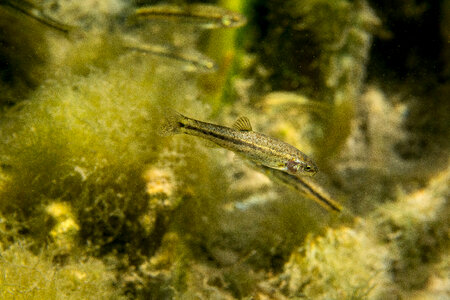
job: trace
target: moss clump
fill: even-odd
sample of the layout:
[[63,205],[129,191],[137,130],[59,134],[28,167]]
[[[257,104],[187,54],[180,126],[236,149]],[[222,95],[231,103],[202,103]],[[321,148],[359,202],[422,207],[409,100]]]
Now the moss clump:
[[[126,84],[116,85],[106,79],[105,75],[97,74],[90,78],[70,77],[55,85],[48,85],[37,93],[33,99],[10,111],[3,116],[1,132],[3,142],[0,150],[3,162],[11,167],[8,173],[8,181],[1,193],[0,205],[3,212],[15,212],[29,228],[32,234],[46,233],[43,214],[45,206],[54,200],[71,202],[76,214],[79,218],[89,207],[95,208],[99,198],[107,199],[120,192],[121,181],[125,177],[129,178],[132,174],[125,175],[133,168],[135,182],[145,186],[139,172],[143,167],[133,157],[148,160],[152,157],[144,157],[146,146],[139,147],[147,140],[152,140],[152,129],[148,130],[140,139],[134,139],[138,133],[133,134],[133,127],[147,122],[151,127],[151,120],[147,120],[151,108],[147,106],[138,108],[129,97],[130,106],[119,106],[117,102],[124,100],[123,95],[116,94],[120,90],[126,93],[127,89]],[[105,182],[115,182],[115,188],[95,190]],[[107,215],[114,213],[114,203],[101,213]],[[90,183],[93,177],[98,184],[94,188]],[[149,101],[142,100],[140,105],[145,105]],[[16,199],[9,202],[5,199]],[[137,95],[135,91],[130,95]]]
[[153,256],[146,259],[136,269],[132,270],[123,276],[121,283],[126,294],[132,298],[147,299],[180,299],[181,295],[187,290],[189,267],[188,269],[188,259],[189,251],[178,234],[174,232],[167,232],[164,236],[162,240],[161,246]]
[[0,260],[0,298],[5,300],[10,299],[104,299],[124,299],[113,285],[114,276],[101,261],[91,258],[84,261],[74,261],[60,267],[54,266],[50,259],[44,255],[35,255],[26,249],[18,243],[13,245],[2,253]]
[[[156,131],[161,118],[159,107],[170,101],[178,102],[181,89],[186,97],[193,89],[186,86],[187,82],[182,74],[153,75],[144,64],[140,69],[132,55],[118,60],[116,66],[107,72],[93,72],[87,77],[69,75],[56,82],[50,82],[37,92],[32,99],[12,109],[3,115],[0,128],[2,140],[0,148],[2,163],[10,167],[4,172],[5,180],[0,195],[0,208],[3,213],[16,216],[28,233],[42,243],[53,226],[46,216],[45,207],[54,202],[68,203],[72,207],[76,222],[80,227],[80,238],[95,248],[105,246],[119,240],[127,239],[127,244],[151,243],[149,238],[142,238],[144,230],[139,224],[127,220],[138,220],[149,208],[149,197],[146,192],[146,183],[143,175],[146,168],[157,160],[162,142]],[[176,85],[171,81],[178,76],[180,82]],[[134,64],[133,70],[124,66]],[[154,248],[147,245],[150,252]],[[182,103],[178,108],[186,107]],[[191,102],[192,108],[197,104]]]
[[311,236],[306,239],[304,246],[292,254],[285,266],[283,274],[278,277],[288,297],[299,297],[304,296],[314,299],[375,299],[385,290],[389,280],[387,261],[388,253],[383,246],[363,232],[350,228],[345,227],[338,229],[328,229],[324,236],[318,237]]
[[305,297],[313,299],[392,299],[402,298],[415,299],[433,299],[444,294],[448,284],[445,276],[448,272],[448,227],[446,223],[449,211],[447,204],[449,169],[434,177],[426,188],[410,194],[399,194],[394,202],[382,205],[364,220],[358,218],[352,225],[335,229],[329,228],[321,235],[311,234],[305,240],[302,246],[292,253],[280,274],[268,276],[266,280],[258,282],[253,292],[253,296],[272,297],[279,299],[300,299]]
[[[189,200],[193,205],[184,211],[197,225],[204,215],[213,216],[212,210],[223,198],[225,180],[221,180],[217,159],[212,157],[197,140],[186,138],[163,139],[156,133],[165,111],[171,107],[194,117],[206,118],[206,106],[197,101],[196,75],[180,72],[176,63],[165,66],[166,60],[123,52],[116,42],[122,37],[100,30],[103,35],[86,37],[69,46],[60,61],[70,61],[65,68],[57,70],[57,80],[48,80],[27,100],[4,112],[0,122],[0,161],[1,165],[0,212],[7,216],[2,223],[15,228],[3,231],[17,233],[13,240],[2,236],[2,246],[7,247],[17,238],[26,238],[31,244],[30,248],[36,253],[50,243],[57,248],[54,260],[63,264],[82,253],[85,257],[96,256],[105,258],[109,252],[114,259],[116,271],[127,272],[149,260],[159,249],[176,210],[183,202]],[[142,276],[152,289],[151,294],[165,293],[175,284],[182,292],[186,265],[182,262],[172,273],[166,284],[161,286],[150,277]],[[138,281],[121,290],[140,295]]]
[[410,194],[399,194],[397,202],[387,204],[381,208],[375,216],[375,221],[390,249],[392,256],[391,270],[394,282],[398,285],[400,291],[408,297],[409,292],[425,289],[428,282],[433,275],[435,267],[441,257],[445,258],[445,253],[449,250],[448,233],[448,218],[449,212],[448,197],[449,191],[448,182],[450,178],[450,170],[447,169],[433,178],[427,187]]
[[[254,59],[240,55],[217,30],[210,49],[224,57],[223,49],[237,54],[248,65],[247,80],[235,81],[236,70],[232,67],[210,86],[202,76],[183,73],[183,62],[124,51],[122,46],[130,39],[139,43],[172,44],[186,50],[195,50],[198,34],[186,26],[156,24],[136,24],[126,28],[122,21],[130,11],[119,0],[103,1],[98,12],[92,6],[99,1],[88,1],[87,9],[77,11],[78,1],[53,8],[59,19],[67,19],[85,29],[85,36],[67,43],[49,44],[52,50],[61,55],[53,63],[62,65],[55,77],[36,88],[28,99],[1,113],[0,125],[0,244],[2,249],[0,285],[10,295],[46,298],[113,298],[118,295],[134,298],[179,299],[297,298],[328,299],[385,299],[392,295],[407,298],[432,292],[432,282],[443,282],[448,264],[446,233],[448,171],[424,189],[428,177],[439,169],[434,165],[407,164],[398,154],[396,144],[408,135],[404,127],[409,105],[390,101],[381,91],[372,88],[360,98],[371,35],[377,20],[365,0],[249,1],[245,9],[260,8],[250,25],[259,35],[245,40]],[[182,135],[162,139],[156,130],[170,107],[192,117],[207,121],[211,111],[221,115],[210,122],[230,125],[239,114],[249,115],[256,130],[284,139],[319,160],[320,172],[315,180],[335,188],[329,194],[347,196],[351,212],[358,210],[365,217],[343,226],[344,219],[334,219],[294,192],[273,183],[261,174],[241,165],[228,151],[205,148],[201,139]],[[345,143],[348,149],[341,156],[337,155]],[[25,249],[17,245],[24,239],[29,246]],[[242,95],[242,102],[231,99],[236,94]],[[118,289],[106,289],[113,283]],[[46,276],[56,280],[43,281]]]
[[450,267],[450,257],[448,249],[447,249],[440,258],[439,262],[432,265],[428,273],[430,275],[428,279],[424,288],[420,290],[416,290],[405,296],[414,300],[423,300],[446,299],[448,296],[449,289]]

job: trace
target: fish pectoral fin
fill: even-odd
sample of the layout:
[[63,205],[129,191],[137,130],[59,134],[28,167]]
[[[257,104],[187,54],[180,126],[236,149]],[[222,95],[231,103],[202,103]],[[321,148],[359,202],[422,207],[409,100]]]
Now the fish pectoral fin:
[[235,121],[232,127],[233,128],[240,131],[252,131],[252,127],[250,121],[247,117],[243,116],[241,116]]

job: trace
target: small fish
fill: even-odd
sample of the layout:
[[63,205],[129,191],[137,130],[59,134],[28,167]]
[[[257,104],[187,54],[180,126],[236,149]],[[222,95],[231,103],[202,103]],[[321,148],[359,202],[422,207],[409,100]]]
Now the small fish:
[[246,18],[240,14],[217,6],[205,4],[189,4],[180,6],[168,4],[159,4],[161,5],[146,6],[137,9],[131,19],[142,20],[154,20],[192,24],[206,29],[221,28],[229,28],[240,27],[246,23]]
[[7,6],[26,15],[47,26],[64,33],[67,33],[73,28],[70,26],[62,23],[48,16],[40,9],[32,3],[25,0],[19,0],[15,1],[9,0],[0,0],[0,5]]
[[224,148],[232,151],[243,157],[248,159],[256,164],[283,171],[295,176],[302,175],[312,176],[316,174],[318,169],[314,162],[303,153],[291,145],[275,138],[253,131],[249,119],[245,117],[241,117],[234,123],[233,128],[217,125],[200,121],[186,117],[176,112],[171,112],[160,128],[160,134],[164,136],[181,133],[197,136],[207,139]]
[[270,168],[261,165],[257,165],[253,164],[254,167],[256,167],[263,172],[269,177],[276,181],[277,181],[290,187],[318,203],[320,205],[329,211],[333,211],[339,213],[342,211],[341,205],[330,198],[318,185],[314,183],[310,180],[296,176]]
[[147,54],[170,58],[179,61],[185,65],[185,70],[192,72],[201,72],[206,73],[213,72],[217,70],[217,66],[214,61],[198,52],[189,51],[169,46],[158,45],[152,44],[126,44],[124,48],[132,51],[136,51],[141,52]]

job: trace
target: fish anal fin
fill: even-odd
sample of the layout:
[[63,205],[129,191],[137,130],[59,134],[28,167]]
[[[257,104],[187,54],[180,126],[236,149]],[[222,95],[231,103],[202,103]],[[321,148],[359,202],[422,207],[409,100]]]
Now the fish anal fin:
[[233,128],[240,131],[252,131],[252,127],[250,121],[247,117],[243,116],[241,116],[235,121],[232,127]]

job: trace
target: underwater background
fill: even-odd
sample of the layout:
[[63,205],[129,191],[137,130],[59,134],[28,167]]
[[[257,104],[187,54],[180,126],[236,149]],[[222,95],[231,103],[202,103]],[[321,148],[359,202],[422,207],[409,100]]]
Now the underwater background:
[[[120,0],[0,0],[0,299],[440,299],[450,299],[450,230],[449,226],[450,140],[450,0],[269,0],[170,1]],[[311,193],[273,170],[255,167],[226,149],[215,148],[201,139],[187,135],[159,136],[160,123],[174,110],[193,118],[230,127],[239,116],[248,116],[254,130],[285,141],[312,157],[320,169],[308,184],[315,192]],[[319,205],[316,192],[340,204],[341,212],[330,211]]]

